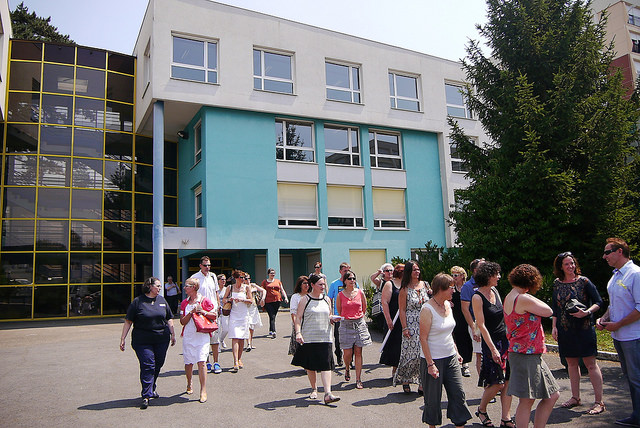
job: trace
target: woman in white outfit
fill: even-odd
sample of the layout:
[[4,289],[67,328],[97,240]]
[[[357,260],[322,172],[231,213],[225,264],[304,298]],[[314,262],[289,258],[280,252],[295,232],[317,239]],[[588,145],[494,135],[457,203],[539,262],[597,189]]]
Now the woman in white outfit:
[[[219,333],[219,345],[224,349],[228,348],[224,340],[228,333],[228,316],[222,315],[222,303],[219,307],[218,321]],[[218,290],[218,298],[221,303],[223,299],[226,291],[226,277],[224,274],[220,274],[217,276],[219,289]]]
[[234,361],[234,365],[230,372],[237,373],[239,368],[243,368],[243,364],[241,359],[244,345],[244,340],[249,338],[249,307],[252,301],[251,296],[250,287],[243,282],[244,272],[237,270],[233,272],[235,283],[231,286],[227,287],[223,304],[232,301],[232,309],[229,316],[228,331],[228,335],[232,340],[232,349]]
[[289,348],[288,355],[294,355],[299,345],[296,341],[295,336],[295,324],[297,313],[298,306],[301,299],[303,297],[308,293],[310,285],[309,284],[309,278],[306,276],[300,276],[297,280],[294,289],[294,293],[291,297],[290,302],[290,314],[292,321],[292,330]]
[[249,352],[254,349],[253,340],[254,332],[256,327],[262,327],[262,323],[258,305],[264,306],[264,300],[266,296],[266,290],[255,283],[251,283],[251,278],[247,272],[244,277],[244,283],[250,286],[251,293],[250,297],[252,301],[248,312],[249,320],[249,339],[245,351]]
[[206,374],[205,363],[207,359],[209,351],[210,333],[203,333],[197,332],[193,317],[193,313],[198,313],[214,320],[217,316],[213,303],[198,293],[199,285],[198,279],[188,278],[185,283],[184,289],[188,297],[182,302],[180,314],[181,314],[180,322],[183,327],[182,335],[183,337],[183,356],[187,381],[187,394],[193,394],[192,382],[193,364],[197,362],[200,385],[200,399],[199,401],[203,403],[207,401],[206,382]]

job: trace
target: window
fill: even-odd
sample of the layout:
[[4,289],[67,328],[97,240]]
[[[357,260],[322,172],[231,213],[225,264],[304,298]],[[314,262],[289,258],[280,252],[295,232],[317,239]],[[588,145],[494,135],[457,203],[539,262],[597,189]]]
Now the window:
[[417,77],[405,75],[389,72],[389,83],[391,108],[398,109],[416,111],[420,111],[420,103],[418,93],[418,81]]
[[374,219],[374,228],[406,228],[405,200],[405,191],[402,189],[392,189],[372,188]]
[[369,133],[369,140],[371,167],[389,168],[402,169],[402,163],[400,153],[400,148],[399,135],[385,133],[373,131]]
[[253,56],[254,78],[254,89],[268,91],[293,94],[292,59],[291,55],[269,52],[257,49],[253,49]]
[[325,160],[327,164],[354,165],[360,165],[359,141],[358,134],[358,128],[325,126],[324,128],[325,148]]
[[640,11],[634,8],[629,9],[628,18],[628,23],[632,25],[639,26],[640,26]]
[[466,100],[462,92],[463,88],[461,85],[445,84],[446,103],[447,109],[447,114],[451,116],[472,119],[472,113],[466,104]]
[[288,227],[317,227],[317,196],[316,185],[282,183],[278,183],[277,188],[278,212],[278,225]]
[[175,78],[208,83],[218,83],[217,50],[217,42],[187,39],[182,37],[173,36],[173,54],[171,68],[171,77]]
[[203,220],[202,209],[203,205],[202,196],[202,187],[198,186],[194,191],[195,209],[195,227],[203,227]]
[[194,165],[200,162],[202,153],[201,132],[201,122],[198,122],[194,127]]
[[457,143],[450,139],[449,140],[452,171],[457,172],[466,172],[463,163],[462,159],[460,157],[457,146]]
[[325,62],[326,78],[326,97],[330,100],[343,101],[353,103],[361,103],[359,67]]
[[632,52],[639,53],[640,53],[640,40],[638,39],[632,39]]
[[350,228],[359,227],[363,227],[363,212],[362,191],[362,187],[331,186],[327,186],[328,223],[329,227],[345,227]]
[[313,128],[311,124],[281,120],[276,120],[275,134],[276,140],[276,159],[284,160],[310,162],[314,162]]

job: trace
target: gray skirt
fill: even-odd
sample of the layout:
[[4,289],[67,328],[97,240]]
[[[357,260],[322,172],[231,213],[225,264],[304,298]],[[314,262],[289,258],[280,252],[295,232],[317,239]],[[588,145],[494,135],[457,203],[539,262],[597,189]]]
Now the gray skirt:
[[526,354],[509,352],[509,362],[511,370],[508,388],[508,394],[519,398],[542,399],[550,398],[553,394],[559,391],[559,387],[549,368],[542,358],[542,354]]
[[340,342],[340,349],[351,349],[353,346],[362,347],[366,346],[372,343],[371,336],[363,316],[361,319],[349,320],[345,319],[340,322],[339,332]]

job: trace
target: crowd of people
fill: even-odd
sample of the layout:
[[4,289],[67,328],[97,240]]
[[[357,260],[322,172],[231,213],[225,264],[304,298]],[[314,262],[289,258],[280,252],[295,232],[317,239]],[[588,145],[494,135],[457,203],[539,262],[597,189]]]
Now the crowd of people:
[[[453,266],[448,273],[438,273],[430,284],[422,278],[418,263],[411,260],[395,266],[386,263],[371,276],[372,283],[381,293],[380,302],[384,331],[379,363],[392,367],[391,382],[411,394],[411,384],[417,384],[417,393],[424,396],[423,421],[431,427],[442,424],[441,400],[443,387],[447,394],[447,416],[456,427],[463,426],[473,417],[466,401],[462,378],[471,376],[470,364],[475,353],[478,384],[483,392],[475,414],[482,426],[495,426],[487,413],[487,406],[499,397],[501,409],[500,427],[528,427],[534,402],[539,399],[534,418],[534,427],[544,427],[560,395],[558,384],[542,356],[546,351],[542,318],[552,318],[551,333],[568,368],[572,395],[559,406],[566,408],[582,406],[580,360],[587,367],[595,401],[584,414],[595,415],[605,412],[602,374],[596,361],[597,345],[595,329],[610,331],[630,390],[632,414],[615,422],[620,426],[640,427],[640,269],[630,258],[628,243],[618,238],[609,238],[602,257],[615,270],[607,286],[610,305],[600,319],[593,316],[604,306],[595,284],[582,274],[577,258],[570,252],[559,253],[552,262],[555,278],[550,305],[534,296],[544,282],[538,268],[528,264],[517,265],[507,276],[511,289],[503,298],[496,288],[503,272],[497,263],[480,259],[471,261],[469,280],[463,267]],[[340,276],[329,285],[318,261],[312,274],[298,277],[291,299],[290,312],[292,323],[288,354],[292,356],[291,364],[305,369],[311,388],[310,399],[318,399],[317,372],[321,378],[325,405],[341,400],[332,391],[332,372],[344,364],[344,381],[351,381],[351,370],[355,370],[355,389],[363,389],[363,349],[372,343],[366,321],[367,299],[348,263],[339,266]],[[205,255],[200,262],[200,270],[184,283],[186,298],[180,306],[187,394],[193,393],[192,378],[193,365],[197,364],[200,383],[200,402],[207,402],[205,363],[213,373],[221,373],[217,350],[227,336],[232,339],[233,367],[230,371],[236,373],[243,368],[242,353],[253,350],[253,330],[262,325],[258,308],[265,307],[269,316],[269,337],[276,338],[275,315],[282,301],[289,302],[282,282],[275,278],[275,270],[269,269],[265,280],[258,287],[246,272],[233,271],[234,284],[226,285],[225,275],[214,276],[210,272],[210,260]],[[133,325],[132,344],[140,363],[142,408],[146,408],[152,398],[157,397],[156,382],[169,345],[176,344],[171,304],[159,294],[161,283],[157,278],[149,278],[127,312],[119,348],[124,351],[127,333]],[[511,416],[512,396],[518,399],[515,415]],[[200,325],[217,323],[217,329],[208,330]]]

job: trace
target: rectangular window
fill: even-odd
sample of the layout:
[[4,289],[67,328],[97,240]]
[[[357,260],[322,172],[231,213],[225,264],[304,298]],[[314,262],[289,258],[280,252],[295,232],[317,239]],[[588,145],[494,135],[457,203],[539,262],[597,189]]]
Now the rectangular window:
[[259,90],[284,93],[293,94],[293,88],[292,55],[270,52],[254,48],[253,53],[254,83],[254,89]]
[[634,8],[631,8],[628,15],[629,19],[628,18],[628,23],[635,26],[640,26],[640,11]]
[[277,183],[277,189],[278,211],[278,226],[291,227],[317,227],[317,186],[314,184],[301,184]]
[[344,227],[348,228],[363,227],[363,212],[362,191],[362,187],[332,186],[327,186],[328,225],[331,227]]
[[324,126],[325,150],[325,160],[327,164],[353,165],[356,166],[360,165],[359,141],[358,134],[358,128],[344,127]]
[[450,139],[449,138],[450,153],[451,159],[452,171],[457,172],[466,172],[463,163],[462,159],[460,157],[457,146],[457,143]]
[[398,109],[416,111],[420,111],[420,104],[418,86],[418,78],[414,76],[405,75],[389,72],[389,84],[391,108]]
[[387,168],[402,169],[402,163],[400,151],[400,140],[399,135],[380,132],[376,131],[369,132],[369,140],[371,167]]
[[201,122],[198,122],[194,127],[194,165],[200,162],[202,153],[201,132]]
[[632,39],[632,52],[639,53],[640,53],[640,39]]
[[472,112],[467,106],[465,97],[463,94],[463,88],[461,85],[445,84],[445,90],[447,111],[447,115],[463,118],[472,119]]
[[282,120],[276,120],[275,124],[276,150],[276,159],[280,160],[284,160],[308,162],[314,162],[313,126],[308,123],[304,123]]
[[202,196],[202,187],[198,186],[194,191],[195,209],[195,227],[203,227],[203,217],[202,213],[203,209],[202,210],[203,205]]
[[217,42],[213,41],[194,40],[176,36],[173,36],[173,54],[171,68],[171,77],[181,79],[209,83],[218,83],[217,50]]
[[354,103],[361,103],[359,67],[355,66],[338,64],[329,62],[325,62],[326,78],[326,99]]
[[374,228],[406,228],[405,196],[405,191],[402,189],[394,189],[372,188],[374,220]]

